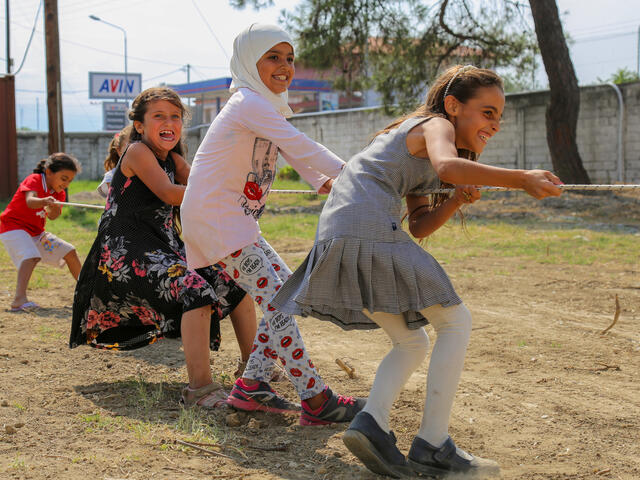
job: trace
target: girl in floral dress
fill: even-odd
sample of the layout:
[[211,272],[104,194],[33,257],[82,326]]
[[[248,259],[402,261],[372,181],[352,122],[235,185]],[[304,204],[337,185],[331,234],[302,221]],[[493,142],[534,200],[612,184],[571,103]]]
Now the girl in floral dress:
[[[101,218],[97,237],[82,268],[75,292],[70,347],[86,344],[97,348],[127,350],[142,347],[164,337],[183,337],[188,370],[191,376],[188,347],[191,333],[180,324],[183,312],[209,305],[213,307],[208,335],[210,348],[217,350],[220,341],[219,320],[230,314],[242,353],[248,358],[256,328],[254,307],[249,297],[226,274],[216,272],[213,268],[187,269],[182,241],[179,237],[173,208],[181,203],[190,168],[182,156],[181,135],[184,108],[177,94],[168,88],[153,88],[144,91],[134,100],[130,114],[134,126],[128,147],[117,166],[109,189],[105,210]],[[226,398],[226,393],[212,380],[210,371],[208,381],[196,389],[184,388],[183,403],[214,407]]]

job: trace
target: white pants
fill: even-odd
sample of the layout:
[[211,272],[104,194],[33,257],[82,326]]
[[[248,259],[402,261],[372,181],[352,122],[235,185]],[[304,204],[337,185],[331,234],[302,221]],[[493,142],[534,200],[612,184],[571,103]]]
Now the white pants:
[[[435,305],[420,311],[434,328],[437,334],[428,370],[426,396],[422,420],[418,436],[435,446],[439,446],[447,439],[450,414],[464,362],[465,355],[471,332],[471,315],[463,303],[449,307]],[[389,432],[389,418],[391,407],[410,376],[426,358],[429,348],[429,338],[423,328],[410,331],[401,315],[379,312],[371,313],[365,310],[364,313],[383,329],[389,336],[392,342],[392,348],[379,365],[367,403],[364,410],[374,417],[378,424],[385,432]]]

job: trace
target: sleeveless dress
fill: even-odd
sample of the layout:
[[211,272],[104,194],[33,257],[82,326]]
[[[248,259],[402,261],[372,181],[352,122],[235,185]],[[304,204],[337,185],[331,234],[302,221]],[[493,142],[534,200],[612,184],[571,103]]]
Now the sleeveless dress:
[[[83,265],[77,284],[74,297],[70,348],[85,344],[99,348],[127,350],[143,347],[163,337],[179,338],[182,312],[212,304],[210,346],[216,351],[220,342],[219,321],[231,312],[246,294],[227,274],[217,272],[211,267],[195,270],[187,269],[183,243],[176,232],[172,206],[163,202],[136,176],[128,178],[122,173],[119,163],[114,173],[105,208],[99,224],[97,237]],[[174,183],[175,163],[170,153],[166,160],[157,162]]]
[[411,155],[405,145],[408,132],[428,118],[409,118],[391,132],[379,135],[362,151],[350,159],[334,184],[319,219],[314,246],[305,260],[281,288],[271,304],[281,312],[305,316],[310,315],[320,319],[332,321],[344,329],[372,329],[378,327],[361,310],[402,314],[409,328],[418,328],[429,322],[418,311],[433,305],[452,306],[461,302],[444,270],[435,259],[412,239],[400,226],[403,213],[402,198],[408,194],[417,194],[440,186],[439,179],[429,160]]

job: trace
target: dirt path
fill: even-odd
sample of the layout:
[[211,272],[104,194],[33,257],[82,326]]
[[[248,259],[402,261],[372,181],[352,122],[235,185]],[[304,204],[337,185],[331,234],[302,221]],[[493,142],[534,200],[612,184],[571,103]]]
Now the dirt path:
[[[565,266],[525,263],[516,257],[494,260],[477,259],[446,264],[453,281],[474,316],[474,331],[449,430],[458,444],[472,452],[499,461],[504,479],[640,479],[640,265]],[[246,417],[238,428],[225,426],[225,411],[210,415],[184,414],[176,405],[186,374],[180,342],[168,340],[130,354],[67,348],[73,284],[65,279],[47,292],[37,291],[37,298],[45,308],[34,314],[0,313],[0,478],[42,479],[172,479],[374,479],[341,444],[344,425],[302,429],[295,418],[255,415],[261,426]],[[310,318],[299,321],[312,356],[322,375],[336,391],[366,396],[378,363],[390,346],[380,331],[352,333]],[[406,452],[418,427],[424,398],[426,363],[412,378],[394,407],[392,422],[400,448]],[[230,447],[221,451],[233,458],[205,455],[172,443],[176,439],[187,439],[188,423],[204,418],[211,427],[207,433],[226,445],[241,448],[246,457]],[[221,379],[228,381],[237,353],[230,324],[224,321],[222,350],[212,356]],[[620,297],[621,314],[618,322],[606,336],[599,334],[613,319],[615,293]],[[352,380],[334,363],[339,357],[356,368],[357,378]],[[293,399],[295,394],[286,382],[277,387]],[[283,451],[257,450],[276,446]],[[286,259],[295,252],[281,252]]]

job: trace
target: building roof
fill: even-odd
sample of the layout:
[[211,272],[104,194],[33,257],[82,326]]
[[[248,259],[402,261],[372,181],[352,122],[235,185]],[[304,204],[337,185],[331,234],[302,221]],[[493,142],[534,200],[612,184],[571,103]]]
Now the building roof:
[[[196,82],[182,84],[170,85],[170,87],[183,97],[199,97],[202,93],[214,92],[227,93],[232,80],[232,77],[222,77],[220,78],[212,79]],[[302,79],[298,79],[294,78],[289,88],[289,91],[318,92],[327,92],[331,91],[331,82],[322,80]]]

